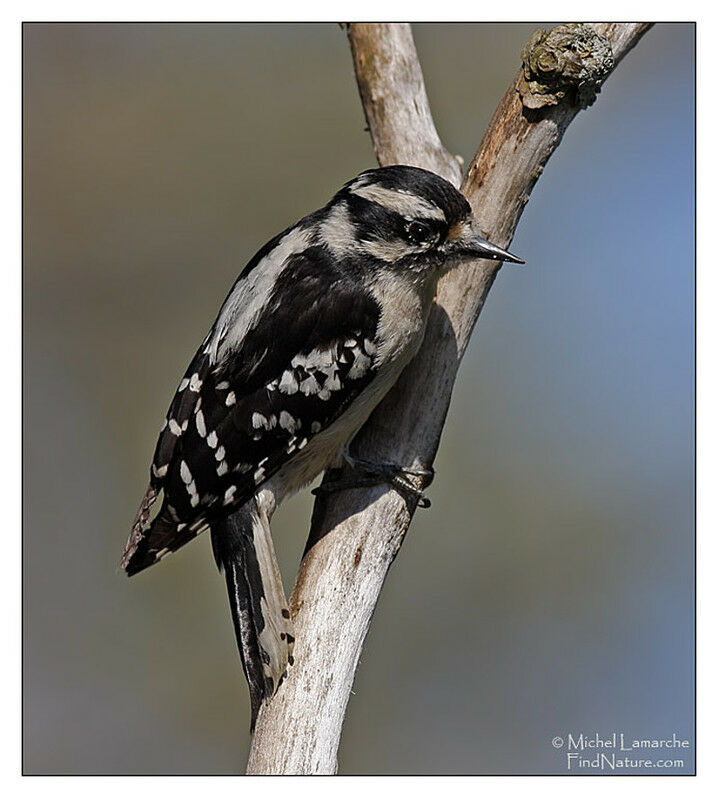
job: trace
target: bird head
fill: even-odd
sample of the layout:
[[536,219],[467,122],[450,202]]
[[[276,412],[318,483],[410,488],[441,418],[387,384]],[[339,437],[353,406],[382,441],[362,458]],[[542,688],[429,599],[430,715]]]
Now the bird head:
[[418,274],[443,272],[466,261],[479,258],[520,263],[524,261],[486,240],[480,232],[466,198],[447,181],[432,172],[414,167],[397,165],[365,171],[344,186],[327,207],[320,228],[321,239],[337,256],[360,256],[371,259],[381,266],[410,270]]

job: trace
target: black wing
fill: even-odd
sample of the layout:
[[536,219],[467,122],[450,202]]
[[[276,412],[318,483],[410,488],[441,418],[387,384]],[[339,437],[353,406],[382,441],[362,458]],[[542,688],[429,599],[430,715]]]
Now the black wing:
[[[330,426],[376,375],[376,337],[380,311],[376,300],[356,282],[339,271],[322,248],[312,248],[289,258],[257,323],[246,334],[237,349],[214,362],[207,338],[182,379],[157,445],[151,471],[151,481],[121,562],[130,575],[140,571],[186,543],[200,532],[246,503],[266,481],[294,456],[319,432]],[[162,507],[154,521],[148,525],[149,507],[162,490],[164,497]]]

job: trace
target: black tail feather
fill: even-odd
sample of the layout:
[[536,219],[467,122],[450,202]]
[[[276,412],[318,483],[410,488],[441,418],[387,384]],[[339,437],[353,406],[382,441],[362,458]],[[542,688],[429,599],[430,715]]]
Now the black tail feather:
[[286,632],[282,634],[282,646],[278,657],[277,638],[274,634],[278,624],[290,625],[284,618],[278,620],[271,617],[274,606],[270,599],[276,589],[272,574],[262,570],[256,546],[259,520],[253,501],[229,517],[211,526],[211,537],[214,555],[219,569],[224,571],[235,633],[245,675],[249,684],[252,719],[250,727],[253,731],[259,710],[264,700],[273,696],[286,667],[291,648]]
[[243,668],[249,687],[251,710],[251,729],[253,731],[260,706],[265,697],[265,683],[261,665],[261,658],[257,633],[254,622],[250,599],[251,594],[246,577],[243,558],[226,561],[223,568],[229,597],[232,619]]

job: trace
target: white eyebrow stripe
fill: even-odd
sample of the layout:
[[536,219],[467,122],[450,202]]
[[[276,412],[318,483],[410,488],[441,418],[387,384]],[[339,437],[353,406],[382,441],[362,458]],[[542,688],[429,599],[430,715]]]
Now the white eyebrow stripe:
[[361,184],[348,189],[352,194],[377,203],[389,210],[398,213],[407,218],[426,218],[447,221],[444,212],[432,203],[415,195],[401,190],[391,189],[378,185],[373,184],[365,185]]

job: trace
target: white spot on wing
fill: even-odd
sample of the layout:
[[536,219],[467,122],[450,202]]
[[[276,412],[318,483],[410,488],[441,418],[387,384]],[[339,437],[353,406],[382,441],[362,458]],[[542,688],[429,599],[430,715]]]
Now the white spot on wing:
[[236,403],[236,398],[235,393],[231,391],[228,394],[225,401],[226,406],[230,407]]
[[356,350],[354,362],[347,375],[348,378],[355,380],[360,378],[365,375],[369,368],[371,363],[371,361],[369,357],[359,350]]
[[290,395],[296,393],[299,389],[297,378],[293,370],[286,370],[283,374],[278,387],[281,392]]
[[198,373],[194,373],[191,377],[189,383],[189,387],[192,392],[198,393],[202,385],[202,380],[200,380]]
[[190,496],[190,503],[194,508],[199,502],[199,497],[193,477],[187,464],[183,459],[180,464],[180,475],[186,487],[187,492]]
[[300,390],[304,395],[308,396],[316,393],[320,390],[320,386],[316,378],[312,373],[306,379],[301,382],[299,386]]
[[328,378],[324,386],[324,390],[335,391],[339,390],[343,387],[338,374],[335,370]]
[[193,480],[191,472],[186,462],[183,459],[180,464],[180,475],[183,481],[188,486]]
[[314,349],[308,353],[296,355],[292,360],[291,365],[295,367],[302,366],[308,370],[320,369],[325,372],[332,367],[336,359],[335,349],[333,348]]
[[293,418],[288,412],[283,410],[280,414],[279,419],[279,423],[280,427],[289,432],[293,434],[299,426],[298,421]]

